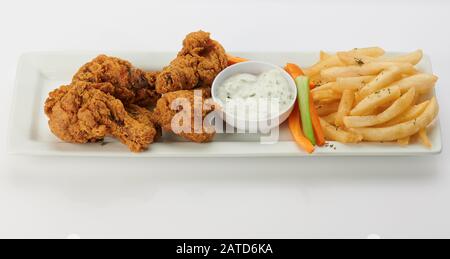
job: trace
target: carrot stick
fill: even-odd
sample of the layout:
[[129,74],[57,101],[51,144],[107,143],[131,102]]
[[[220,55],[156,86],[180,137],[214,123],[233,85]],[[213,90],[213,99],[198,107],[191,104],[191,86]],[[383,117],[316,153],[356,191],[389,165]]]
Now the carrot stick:
[[298,77],[304,75],[304,73],[301,68],[297,65],[292,63],[287,63],[285,67],[285,69],[291,76],[294,80]]
[[227,54],[228,66],[234,65],[235,64],[244,62],[248,61],[247,59],[243,58],[237,57]]
[[299,108],[298,110],[298,105],[294,105],[294,109],[289,118],[288,122],[291,133],[294,139],[298,145],[306,151],[306,152],[311,153],[314,151],[314,147],[308,139],[304,136],[300,122],[301,122]]
[[313,101],[312,94],[310,94],[310,108],[311,118],[313,126],[314,134],[316,139],[316,143],[318,146],[322,146],[325,145],[325,138],[324,134],[320,121],[316,108]]
[[[299,76],[305,75],[302,69],[297,65],[292,63],[287,63],[285,67],[285,71],[289,73],[294,80]],[[315,88],[315,84],[312,82],[310,82],[310,89],[314,89]]]

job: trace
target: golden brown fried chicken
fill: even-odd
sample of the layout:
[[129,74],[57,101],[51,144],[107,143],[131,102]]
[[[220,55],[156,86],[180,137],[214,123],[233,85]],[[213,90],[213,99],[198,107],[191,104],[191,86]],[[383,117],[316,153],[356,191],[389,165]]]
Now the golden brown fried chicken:
[[211,39],[209,33],[201,31],[188,34],[183,43],[183,48],[178,54],[176,59],[158,75],[156,82],[156,88],[157,92],[162,94],[175,91],[184,90],[189,90],[201,87],[210,87],[214,79],[221,71],[227,67],[227,57],[224,48],[218,42]]
[[[128,62],[117,58],[101,55],[96,58],[79,69],[73,78],[73,82],[80,81],[94,83],[98,83],[97,88],[101,90],[108,87],[108,90],[113,96],[122,101],[125,105],[132,104],[137,104],[141,106],[146,106],[155,105],[160,96],[155,89],[155,84],[157,72],[150,72],[146,73],[141,70],[135,68]],[[113,88],[113,92],[109,91]]]
[[101,88],[98,84],[89,83],[78,81],[69,86],[63,86],[51,92],[45,104],[45,112],[49,119],[49,125],[52,132],[63,141],[74,143],[79,143],[96,142],[101,140],[106,136],[113,136],[117,138],[124,144],[128,146],[131,151],[138,152],[145,150],[154,141],[157,131],[151,121],[151,116],[139,109],[132,106],[134,110],[132,115],[129,114],[120,100],[107,93],[97,90]]
[[135,104],[142,107],[150,107],[156,105],[157,101],[161,98],[161,94],[158,94],[155,89],[156,87],[156,79],[159,72],[153,71],[151,72],[145,72],[145,79],[147,80],[148,86],[148,87],[143,88],[136,90],[135,94],[135,98],[133,102],[133,104]]
[[155,135],[155,140],[160,137],[162,136],[162,132],[161,128],[158,124],[158,120],[155,118],[154,113],[149,110],[146,108],[141,107],[137,105],[127,105],[129,106],[125,107],[126,110],[131,117],[139,122],[144,124],[146,125],[150,125],[154,126],[157,132],[156,137]]
[[[154,116],[160,126],[166,131],[172,132],[183,137],[188,140],[199,143],[210,142],[214,137],[215,133],[214,128],[212,128],[208,125],[203,124],[204,118],[214,110],[214,106],[210,105],[206,109],[202,109],[205,105],[206,101],[205,99],[210,97],[210,89],[204,89],[195,91],[201,93],[196,97],[193,90],[184,90],[165,94],[158,102],[154,112]],[[198,118],[195,117],[194,107],[200,110]],[[189,107],[183,106],[183,102],[189,104],[191,110],[185,109]],[[190,122],[190,125],[185,122],[183,118],[189,118]],[[202,124],[196,124],[196,119]],[[185,129],[184,125],[189,125],[189,127]],[[175,116],[179,117],[174,121]],[[176,129],[173,128],[174,125]]]

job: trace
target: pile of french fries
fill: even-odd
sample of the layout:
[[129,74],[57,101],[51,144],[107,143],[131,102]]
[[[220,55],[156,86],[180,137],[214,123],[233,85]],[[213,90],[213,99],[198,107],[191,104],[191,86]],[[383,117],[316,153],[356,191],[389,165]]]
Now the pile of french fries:
[[312,91],[313,99],[320,117],[326,140],[347,143],[370,142],[396,142],[402,145],[407,145],[417,136],[427,148],[432,146],[426,131],[428,126],[433,123],[439,111],[436,97],[430,97],[438,78],[433,75],[419,72],[415,67],[423,57],[423,52],[419,50],[406,55],[393,57],[385,56],[385,51],[379,47],[349,50],[332,55],[322,51],[320,55],[320,61],[303,71],[309,77],[316,86]]

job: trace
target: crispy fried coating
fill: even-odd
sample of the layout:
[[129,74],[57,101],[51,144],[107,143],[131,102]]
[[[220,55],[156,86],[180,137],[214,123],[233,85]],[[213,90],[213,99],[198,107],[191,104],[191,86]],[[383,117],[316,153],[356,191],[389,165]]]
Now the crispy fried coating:
[[218,42],[211,39],[209,33],[201,31],[189,33],[183,42],[183,48],[178,54],[175,60],[172,61],[170,65],[164,68],[162,72],[158,76],[156,82],[156,91],[162,94],[182,90],[189,90],[201,87],[210,87],[214,79],[221,71],[227,67],[227,57],[224,48]]
[[137,89],[135,93],[135,98],[133,102],[133,104],[143,107],[150,107],[156,105],[157,101],[161,98],[161,94],[158,94],[155,89],[156,85],[156,79],[159,72],[153,71],[149,72],[145,72],[144,76],[147,82],[149,87],[141,88],[142,89]]
[[141,107],[133,104],[126,107],[125,108],[128,113],[131,117],[139,122],[144,124],[147,125],[151,125],[155,128],[157,133],[154,140],[162,136],[162,130],[160,126],[158,125],[158,121],[155,117],[153,112],[152,112],[146,108]]
[[128,146],[131,151],[138,152],[145,150],[154,141],[157,131],[151,121],[151,116],[139,109],[135,109],[132,115],[129,114],[120,100],[107,93],[99,90],[101,85],[77,81],[68,86],[63,86],[51,92],[45,104],[45,112],[49,119],[49,126],[52,132],[59,138],[64,141],[72,143],[81,143],[96,142],[101,140],[106,136],[112,136],[117,138],[124,144]]
[[80,81],[98,84],[97,88],[103,91],[105,87],[108,88],[108,92],[121,101],[126,105],[131,104],[137,104],[141,106],[147,106],[154,105],[161,96],[155,91],[156,72],[149,72],[147,73],[133,67],[132,64],[127,61],[104,55],[100,55],[90,62],[81,67],[77,73],[73,77],[73,82]]
[[[198,109],[199,105],[202,112],[200,119],[202,123],[206,116],[214,110],[214,106],[206,107],[202,110],[201,106],[205,106],[205,99],[211,96],[209,89],[202,89],[199,97],[201,97],[202,101],[195,102],[195,95],[193,90],[182,90],[165,94],[158,102],[154,112],[154,116],[158,123],[166,131],[173,132],[188,140],[199,143],[210,142],[215,136],[214,128],[210,133],[205,125],[201,124],[200,129],[201,132],[196,132],[195,123],[195,115],[194,108],[196,104]],[[183,128],[184,119],[173,121],[174,117],[178,115],[182,115],[179,117],[184,117],[184,115],[190,118],[190,129],[187,131],[178,132],[171,127],[176,124],[176,127]],[[191,110],[185,110],[177,101],[176,105],[178,105],[176,109],[172,109],[175,101],[176,101],[184,100],[190,104]]]

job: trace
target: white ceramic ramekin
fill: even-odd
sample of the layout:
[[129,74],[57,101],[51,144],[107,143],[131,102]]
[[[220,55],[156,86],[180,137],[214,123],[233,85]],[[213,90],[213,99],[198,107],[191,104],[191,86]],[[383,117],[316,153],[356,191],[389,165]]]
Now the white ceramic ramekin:
[[297,88],[295,83],[291,76],[279,66],[268,63],[256,61],[249,61],[247,62],[239,63],[229,67],[222,71],[215,79],[212,86],[212,97],[215,103],[223,106],[223,104],[218,97],[218,88],[221,87],[225,80],[237,74],[244,73],[259,75],[265,72],[275,69],[280,70],[282,76],[286,79],[294,94],[294,97],[287,109],[278,113],[267,119],[254,121],[246,119],[243,119],[236,117],[232,114],[227,114],[226,110],[222,108],[219,113],[222,119],[232,126],[242,131],[250,132],[249,131],[254,129],[254,124],[258,125],[258,132],[265,132],[278,126],[284,122],[288,118],[294,107],[297,95]]

